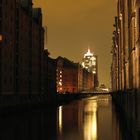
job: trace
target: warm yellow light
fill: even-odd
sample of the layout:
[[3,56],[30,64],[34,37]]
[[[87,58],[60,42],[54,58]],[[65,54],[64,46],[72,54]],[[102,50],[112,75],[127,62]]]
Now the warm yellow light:
[[90,52],[90,49],[88,49],[88,51],[84,56],[84,58],[89,56],[93,56],[93,53]]
[[96,74],[96,71],[93,71],[93,74]]
[[3,38],[1,34],[0,36],[0,40],[1,42]]
[[120,13],[120,15],[119,19],[122,20],[122,13]]
[[92,64],[93,65],[95,66],[96,64],[95,60]]
[[62,115],[63,109],[61,105],[59,108],[59,133],[62,134],[62,119],[63,119]]
[[62,86],[62,82],[60,81],[59,80],[59,85]]
[[90,103],[86,106],[85,110],[88,114],[88,112],[93,112],[90,114],[85,116],[87,117],[83,118],[85,119],[84,130],[84,138],[87,140],[97,140],[97,119],[96,115],[97,109],[97,103],[95,102],[91,103]]

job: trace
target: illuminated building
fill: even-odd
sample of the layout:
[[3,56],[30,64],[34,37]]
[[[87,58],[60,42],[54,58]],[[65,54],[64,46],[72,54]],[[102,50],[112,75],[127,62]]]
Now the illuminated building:
[[75,63],[71,61],[66,58],[60,57],[58,57],[57,60],[57,92],[62,93],[77,93],[82,91],[83,90],[88,90],[93,89],[93,73],[87,71],[86,69],[82,68],[80,64],[79,63]]
[[62,93],[66,93],[64,92],[71,93],[77,93],[78,91],[78,65],[75,63],[67,59],[62,57],[58,57],[57,60],[57,92]]
[[92,72],[94,77],[93,80],[94,78],[94,87],[98,87],[98,82],[99,84],[98,79],[98,66],[97,55],[94,54],[90,52],[90,49],[88,49],[88,51],[85,55],[84,53],[84,57],[82,63],[83,68],[87,69],[89,71],[87,72]]
[[139,93],[140,87],[140,48],[139,50],[140,44],[139,42],[140,38],[140,1],[138,0],[129,0],[131,1],[126,0],[122,1],[123,0],[118,0],[117,3],[117,16],[115,19],[115,23],[114,25],[115,29],[113,33],[113,37],[112,54],[111,76],[111,80],[112,88],[113,91],[127,91],[128,89],[134,91],[138,91]]

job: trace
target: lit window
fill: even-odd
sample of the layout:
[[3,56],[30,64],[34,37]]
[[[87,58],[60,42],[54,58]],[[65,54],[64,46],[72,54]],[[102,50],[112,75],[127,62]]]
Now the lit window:
[[62,86],[62,82],[59,81],[59,85]]
[[94,60],[93,65],[96,65],[96,62]]
[[96,71],[93,71],[93,74],[96,74]]

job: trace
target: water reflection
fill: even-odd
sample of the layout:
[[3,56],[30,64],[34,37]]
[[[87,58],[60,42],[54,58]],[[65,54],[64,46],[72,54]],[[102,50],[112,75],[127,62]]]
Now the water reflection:
[[78,140],[76,139],[83,140],[121,140],[122,135],[120,132],[120,127],[119,122],[116,116],[116,112],[113,105],[112,104],[111,97],[109,96],[97,96],[92,98],[84,99],[79,101],[75,101],[72,103],[68,105],[64,105],[62,110],[62,107],[57,108],[59,113],[58,116],[58,120],[62,120],[56,123],[59,130],[57,135],[57,139],[60,140]]
[[116,116],[116,111],[111,101],[110,96],[98,96],[90,98],[79,100],[80,101],[75,101],[69,104],[58,107],[46,107],[43,109],[39,108],[38,110],[22,113],[13,114],[13,115],[0,116],[0,129],[1,127],[0,138],[2,140],[33,140],[89,140],[127,140],[131,137],[125,131],[125,126],[123,125],[123,121],[119,120],[117,114]]
[[58,113],[59,123],[59,130],[60,136],[62,133],[62,119],[63,119],[62,115],[62,111],[63,107],[61,106],[60,105]]
[[97,102],[95,101],[91,102],[89,102],[89,103],[85,105],[84,112],[84,139],[87,140],[96,140],[97,138],[97,118],[96,114],[97,108]]

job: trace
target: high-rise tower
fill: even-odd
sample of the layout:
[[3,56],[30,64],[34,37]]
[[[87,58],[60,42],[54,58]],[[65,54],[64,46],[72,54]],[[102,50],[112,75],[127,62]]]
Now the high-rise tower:
[[98,87],[99,82],[98,81],[98,66],[97,55],[95,55],[95,54],[90,52],[90,49],[88,49],[87,53],[84,54],[84,57],[82,63],[82,67],[88,70],[88,71],[93,73],[94,77],[93,80],[94,78],[94,87]]

